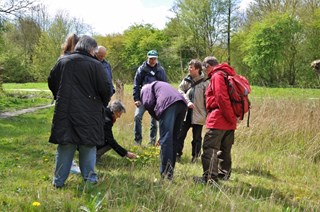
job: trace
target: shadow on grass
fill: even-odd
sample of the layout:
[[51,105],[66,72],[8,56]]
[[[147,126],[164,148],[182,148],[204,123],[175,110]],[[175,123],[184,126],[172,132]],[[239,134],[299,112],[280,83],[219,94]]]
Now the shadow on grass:
[[270,173],[270,171],[265,170],[257,168],[247,168],[247,169],[239,167],[234,167],[236,168],[232,168],[232,172],[239,173],[237,174],[249,175],[253,175],[266,178],[272,180],[278,180],[275,176]]
[[260,186],[256,186],[246,182],[235,182],[237,183],[232,185],[230,184],[226,185],[228,184],[223,185],[224,189],[225,189],[232,193],[237,194],[244,198],[245,199],[250,199],[253,201],[267,201],[276,202],[277,204],[282,206],[285,211],[289,208],[294,209],[300,211],[304,211],[304,207],[300,205],[296,202],[293,200],[292,196],[285,195],[280,191],[277,189],[273,189],[275,188],[270,189]]

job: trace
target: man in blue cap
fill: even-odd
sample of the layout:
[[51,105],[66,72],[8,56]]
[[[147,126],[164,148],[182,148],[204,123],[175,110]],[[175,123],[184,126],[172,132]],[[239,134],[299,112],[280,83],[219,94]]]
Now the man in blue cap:
[[[140,95],[141,89],[143,85],[148,84],[155,81],[162,81],[167,82],[167,79],[165,71],[158,61],[158,52],[155,50],[150,50],[147,54],[147,60],[143,62],[143,63],[137,70],[134,79],[133,96],[136,109],[134,117],[134,133],[135,137],[134,140],[136,145],[141,145],[142,141],[142,128],[141,124],[143,115],[146,111],[145,107],[141,104]],[[150,138],[150,145],[155,145],[157,137],[157,121],[151,117]]]

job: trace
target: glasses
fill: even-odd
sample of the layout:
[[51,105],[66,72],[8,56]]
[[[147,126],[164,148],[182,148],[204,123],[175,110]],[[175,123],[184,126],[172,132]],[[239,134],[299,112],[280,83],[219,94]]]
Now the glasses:
[[207,67],[211,64],[205,63],[203,65],[204,68],[209,68]]

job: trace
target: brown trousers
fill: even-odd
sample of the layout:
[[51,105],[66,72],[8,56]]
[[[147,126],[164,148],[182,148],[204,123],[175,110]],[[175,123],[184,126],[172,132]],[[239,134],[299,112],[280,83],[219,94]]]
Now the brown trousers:
[[203,169],[203,175],[206,180],[211,179],[216,180],[221,171],[226,174],[230,174],[231,170],[232,161],[231,156],[231,149],[234,142],[234,130],[226,130],[208,129],[205,135],[203,145],[203,153],[201,157]]

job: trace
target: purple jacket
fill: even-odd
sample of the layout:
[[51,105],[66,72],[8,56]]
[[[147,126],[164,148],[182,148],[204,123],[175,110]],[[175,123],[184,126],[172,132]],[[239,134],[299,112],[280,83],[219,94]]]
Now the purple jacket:
[[174,103],[180,101],[184,102],[187,107],[187,103],[182,95],[174,88],[169,84],[165,82],[160,81],[156,81],[149,84],[144,85],[142,88],[140,98],[142,103],[151,116],[158,120],[159,120],[164,111]]

